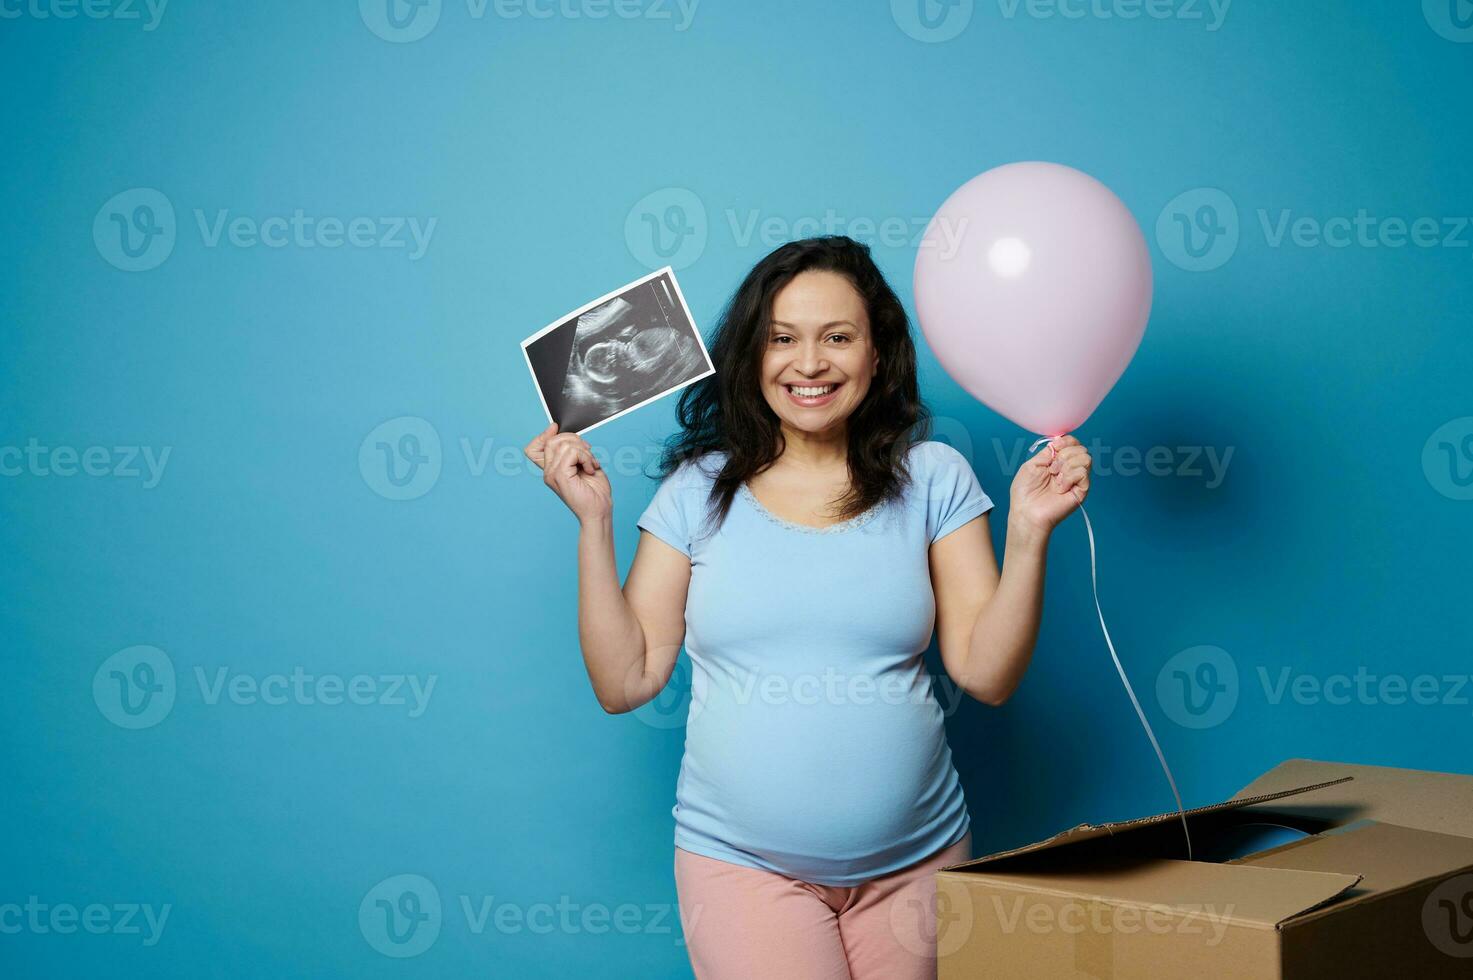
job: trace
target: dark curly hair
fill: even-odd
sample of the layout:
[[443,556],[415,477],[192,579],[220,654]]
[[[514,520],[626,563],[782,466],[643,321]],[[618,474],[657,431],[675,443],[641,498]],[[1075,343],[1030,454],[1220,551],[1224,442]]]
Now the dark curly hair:
[[666,441],[656,477],[662,480],[686,462],[716,450],[728,455],[710,490],[708,521],[720,527],[742,482],[772,466],[785,448],[779,421],[762,395],[758,378],[765,351],[774,296],[800,272],[823,269],[844,275],[864,299],[879,360],[878,371],[864,398],[847,420],[848,463],[852,487],[841,503],[840,520],[860,514],[885,501],[899,498],[912,479],[905,463],[910,447],[929,438],[931,416],[919,396],[915,348],[906,311],[871,257],[869,247],[846,236],[830,235],[785,243],[762,259],[747,275],[723,311],[708,347],[716,373],[685,388],[678,401],[679,432]]

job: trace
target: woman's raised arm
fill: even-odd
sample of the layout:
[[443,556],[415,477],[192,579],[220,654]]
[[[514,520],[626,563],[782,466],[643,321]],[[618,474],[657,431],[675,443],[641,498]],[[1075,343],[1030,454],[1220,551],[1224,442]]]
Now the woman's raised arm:
[[969,522],[932,544],[929,559],[936,601],[938,643],[944,668],[953,681],[978,700],[997,707],[1006,701],[1018,686],[1032,659],[1042,614],[1047,547],[1054,527],[1082,504],[1089,490],[1090,455],[1075,436],[1067,435],[1055,440],[1055,453],[1040,453],[1021,466],[1012,483],[1003,566],[999,574],[985,514]]
[[686,598],[690,575],[689,558],[643,530],[626,583],[620,588],[615,554],[610,483],[588,444],[574,433],[558,433],[554,422],[523,449],[528,458],[543,471],[544,481],[579,519],[578,564],[578,619],[580,644],[587,673],[599,704],[609,713],[628,712],[655,698],[668,682],[684,640]]

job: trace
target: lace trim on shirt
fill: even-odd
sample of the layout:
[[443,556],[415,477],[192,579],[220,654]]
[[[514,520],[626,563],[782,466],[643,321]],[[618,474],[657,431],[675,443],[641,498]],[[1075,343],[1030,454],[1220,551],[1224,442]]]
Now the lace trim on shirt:
[[781,527],[805,533],[818,534],[837,533],[857,528],[869,523],[882,509],[882,505],[877,505],[864,512],[844,521],[824,527],[811,526],[787,520],[769,511],[756,497],[744,481],[739,486],[739,490],[746,500],[751,503],[756,511],[771,522]]

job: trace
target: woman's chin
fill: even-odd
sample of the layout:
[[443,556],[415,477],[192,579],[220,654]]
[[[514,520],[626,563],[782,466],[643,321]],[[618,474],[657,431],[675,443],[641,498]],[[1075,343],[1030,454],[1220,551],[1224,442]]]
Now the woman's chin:
[[796,418],[785,416],[779,416],[785,427],[791,431],[801,432],[810,436],[821,436],[835,432],[843,426],[845,418],[841,416],[836,416],[823,419],[808,418]]

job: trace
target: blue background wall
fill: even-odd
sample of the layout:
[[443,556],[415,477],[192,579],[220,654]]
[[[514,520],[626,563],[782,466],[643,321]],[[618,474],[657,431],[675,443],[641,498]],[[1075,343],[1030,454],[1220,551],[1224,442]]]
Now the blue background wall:
[[[160,16],[106,2],[68,20],[65,0],[3,0],[0,39],[4,152],[0,373],[0,646],[5,683],[0,860],[0,971],[10,975],[688,976],[671,875],[672,794],[683,740],[680,685],[639,715],[605,716],[591,695],[575,640],[575,522],[519,453],[544,422],[518,342],[574,306],[670,260],[705,328],[746,270],[780,240],[820,230],[807,217],[874,242],[876,258],[909,303],[912,227],[974,173],[1014,159],[1056,160],[1091,172],[1119,193],[1147,231],[1158,276],[1154,314],[1135,363],[1086,428],[1101,461],[1092,497],[1107,618],[1190,803],[1220,799],[1286,756],[1473,772],[1469,580],[1472,534],[1473,140],[1466,124],[1473,49],[1467,2],[1166,4],[1170,19],[1103,17],[1113,7],[702,1],[689,19],[674,3],[566,1],[549,16],[455,0],[385,14],[387,3],[169,3]],[[1055,537],[1041,647],[1024,688],[1001,711],[964,703],[948,719],[982,851],[1037,838],[1076,821],[1167,809],[1171,798],[1107,658],[1089,598],[1087,541],[1076,517]],[[614,472],[620,568],[627,568],[653,484],[640,474],[674,424],[670,399],[589,433]],[[923,351],[923,392],[992,495],[1003,501],[1022,432],[975,403]],[[380,898],[421,917],[415,933],[386,934]],[[1421,246],[1379,222],[1428,218]],[[1359,212],[1376,221],[1363,238],[1335,238]],[[170,914],[156,937],[128,902]],[[421,250],[394,221],[413,217],[429,240]],[[394,677],[435,685],[420,705]],[[326,244],[353,221],[361,244]]]

